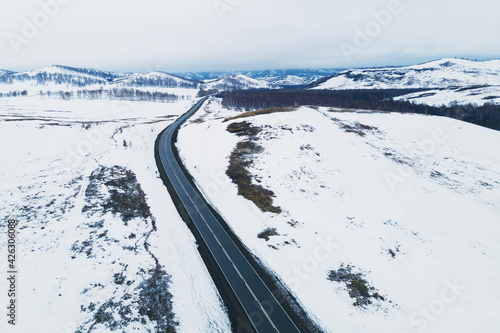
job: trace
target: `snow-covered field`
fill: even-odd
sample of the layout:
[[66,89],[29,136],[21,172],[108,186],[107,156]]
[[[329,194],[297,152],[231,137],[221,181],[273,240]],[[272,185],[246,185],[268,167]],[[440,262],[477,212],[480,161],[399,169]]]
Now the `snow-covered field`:
[[[262,115],[224,122],[225,118],[241,113],[223,108],[216,99],[212,99],[180,131],[178,145],[182,158],[205,194],[250,250],[289,287],[310,315],[328,332],[498,332],[500,328],[500,168],[500,132],[445,118],[419,115],[361,112],[343,112],[337,109],[301,107],[295,111]],[[253,182],[275,192],[274,205],[283,209],[281,214],[263,213],[251,202],[237,195],[237,188],[226,175],[230,155],[237,143],[248,139],[263,147],[263,151],[252,156],[251,170]],[[255,139],[238,136],[225,130],[230,123],[246,121],[262,129]],[[364,299],[351,288],[359,281],[366,283],[365,306],[354,306],[355,300]],[[275,228],[278,235],[270,236],[268,241],[256,236],[267,228]],[[351,270],[351,280],[338,279],[339,274]]]
[[[230,325],[217,291],[197,250],[194,238],[178,214],[163,183],[158,177],[154,156],[154,142],[159,132],[192,105],[187,101],[171,104],[161,103],[41,99],[27,98],[0,99],[0,216],[0,252],[4,262],[0,267],[0,287],[4,301],[7,288],[6,222],[9,217],[18,220],[18,325],[14,328],[3,319],[0,323],[0,332],[38,333],[97,332],[156,332],[155,327],[177,326],[177,332],[230,332]],[[155,300],[171,298],[172,310]]]

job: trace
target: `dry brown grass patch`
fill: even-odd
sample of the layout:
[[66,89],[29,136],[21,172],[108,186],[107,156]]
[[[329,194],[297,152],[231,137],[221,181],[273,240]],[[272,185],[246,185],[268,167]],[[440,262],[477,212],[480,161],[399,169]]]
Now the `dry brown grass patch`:
[[226,118],[224,121],[225,122],[237,119],[251,117],[259,115],[269,114],[281,112],[289,112],[293,111],[297,109],[297,107],[277,107],[275,108],[271,108],[265,109],[246,112],[233,117]]

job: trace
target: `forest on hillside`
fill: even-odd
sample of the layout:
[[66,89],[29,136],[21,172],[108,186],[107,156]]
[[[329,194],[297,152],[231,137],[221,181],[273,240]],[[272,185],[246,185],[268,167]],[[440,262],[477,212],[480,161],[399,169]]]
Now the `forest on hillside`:
[[237,91],[224,92],[219,95],[222,99],[222,104],[227,107],[244,109],[248,111],[278,107],[308,105],[357,109],[380,111],[423,114],[444,116],[472,123],[500,131],[500,106],[490,103],[480,106],[470,104],[466,105],[460,105],[455,103],[451,105],[438,107],[421,104],[416,104],[406,101],[396,101],[392,98],[415,92],[426,91],[422,89],[392,89],[390,90],[340,90],[336,91],[318,90],[279,90]]

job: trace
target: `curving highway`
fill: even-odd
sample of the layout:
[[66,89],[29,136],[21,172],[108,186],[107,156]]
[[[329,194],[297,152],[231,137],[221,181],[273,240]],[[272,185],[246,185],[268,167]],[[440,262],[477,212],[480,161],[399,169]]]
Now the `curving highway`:
[[186,171],[178,158],[175,143],[177,132],[181,125],[198,110],[207,98],[204,98],[162,132],[158,138],[156,146],[157,163],[161,174],[179,208],[190,220],[208,251],[211,257],[218,267],[225,281],[221,281],[235,297],[256,332],[273,332],[292,333],[301,331],[283,308],[261,277],[256,271],[234,241],[234,235],[230,235],[223,227],[205,200],[189,179]]

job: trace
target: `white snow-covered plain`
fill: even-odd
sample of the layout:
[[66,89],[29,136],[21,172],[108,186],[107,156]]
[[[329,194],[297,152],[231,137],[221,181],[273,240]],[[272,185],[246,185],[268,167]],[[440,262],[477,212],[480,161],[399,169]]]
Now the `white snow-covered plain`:
[[[182,159],[206,196],[251,251],[284,282],[314,320],[327,332],[485,332],[492,333],[500,331],[500,152],[500,132],[446,118],[420,115],[367,112],[345,112],[339,109],[301,107],[292,112],[274,113],[224,122],[226,118],[242,113],[224,108],[213,98],[180,131],[177,145]],[[246,139],[226,131],[228,124],[245,121],[261,128],[255,143],[263,147],[263,151],[251,157],[253,182],[275,192],[274,204],[282,209],[282,214],[263,213],[253,203],[237,194],[237,188],[226,175],[230,155],[237,143]],[[372,305],[354,306],[346,283],[328,280],[329,273],[349,266],[367,281],[373,293],[378,292],[385,300],[372,298]],[[275,228],[278,234],[267,241],[256,236],[268,228]]]
[[[139,311],[149,311],[139,306],[155,296],[147,291],[151,283],[164,286],[166,276],[156,275],[158,280],[150,279],[155,268],[155,258],[170,277],[168,291],[172,296],[172,309],[178,332],[230,332],[230,324],[215,286],[197,250],[194,237],[179,216],[163,183],[158,177],[154,156],[154,142],[160,131],[190,107],[193,102],[185,101],[173,104],[164,103],[42,99],[38,97],[0,99],[0,216],[0,252],[4,262],[0,267],[0,289],[5,300],[7,285],[6,220],[13,217],[18,221],[17,250],[18,280],[18,309],[17,326],[8,325],[4,313],[0,325],[0,332],[38,333],[99,332],[156,332],[155,323]],[[134,173],[150,208],[151,216],[124,221],[119,214],[106,213],[99,200],[109,199],[113,187],[107,181],[125,181],[123,170]],[[91,177],[103,170],[104,177],[96,181],[95,193],[89,193]],[[87,205],[91,206],[90,211],[82,212]]]

